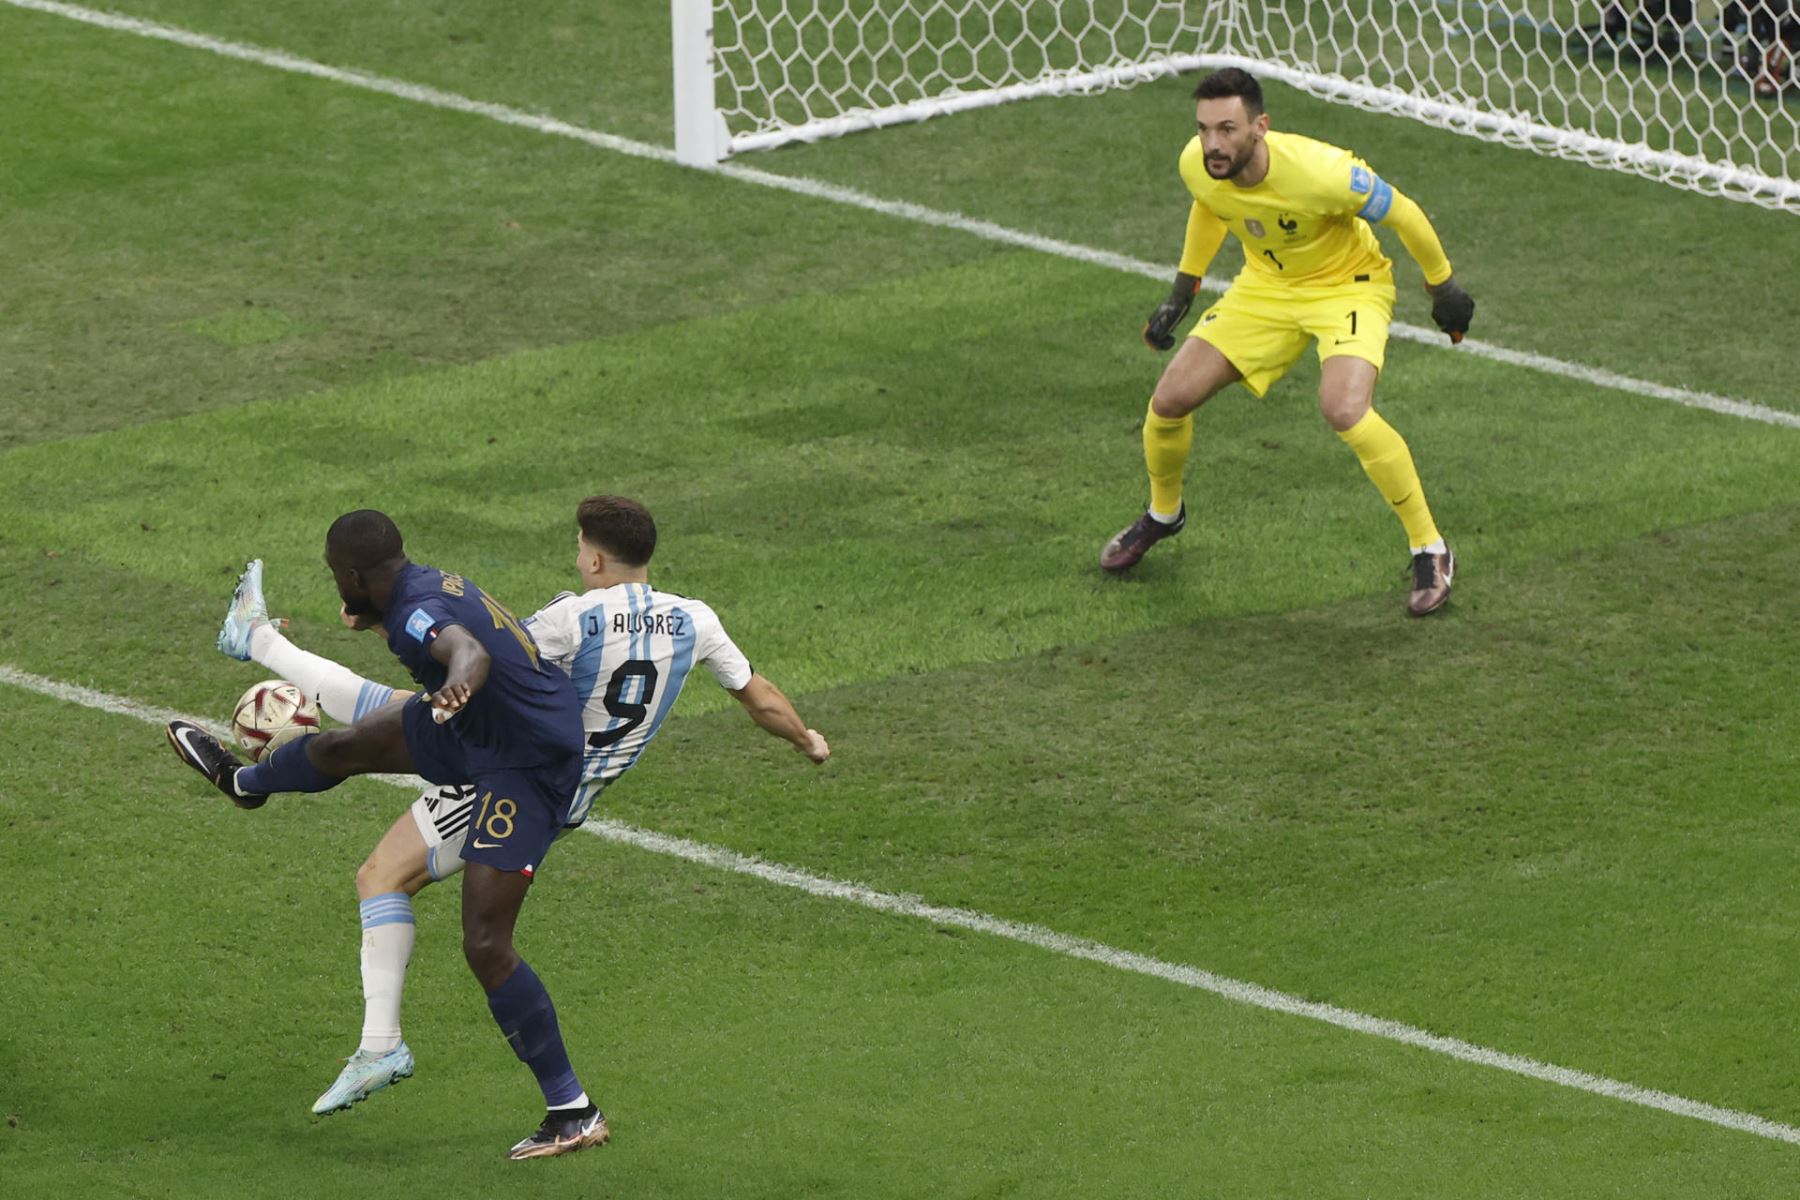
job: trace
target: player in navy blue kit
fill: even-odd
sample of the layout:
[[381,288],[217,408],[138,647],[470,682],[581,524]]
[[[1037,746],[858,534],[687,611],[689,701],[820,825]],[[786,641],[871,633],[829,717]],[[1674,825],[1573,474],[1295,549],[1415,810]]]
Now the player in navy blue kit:
[[609,1141],[606,1119],[583,1090],[567,1057],[552,1001],[542,983],[513,947],[512,932],[534,872],[570,814],[586,745],[578,698],[566,674],[541,660],[537,646],[513,615],[464,577],[408,562],[398,528],[384,513],[361,509],[338,518],[327,533],[326,555],[348,618],[357,628],[384,629],[390,648],[427,692],[388,704],[353,724],[287,743],[254,766],[247,766],[194,722],[171,721],[167,735],[177,754],[242,808],[260,807],[271,793],[327,791],[352,775],[381,772],[416,773],[435,783],[473,783],[480,796],[464,848],[463,927],[465,956],[507,1041],[538,1078],[548,1109],[540,1128],[508,1151],[513,1159],[558,1155]]

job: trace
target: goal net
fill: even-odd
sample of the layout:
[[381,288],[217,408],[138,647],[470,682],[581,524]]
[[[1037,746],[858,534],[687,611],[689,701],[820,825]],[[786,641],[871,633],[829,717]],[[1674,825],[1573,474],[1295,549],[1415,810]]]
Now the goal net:
[[704,166],[746,152],[1036,96],[1092,93],[1181,72],[1235,65],[1336,102],[1408,117],[1449,130],[1793,212],[1800,206],[1800,0],[1277,0],[671,0],[674,19],[677,149],[681,161]]

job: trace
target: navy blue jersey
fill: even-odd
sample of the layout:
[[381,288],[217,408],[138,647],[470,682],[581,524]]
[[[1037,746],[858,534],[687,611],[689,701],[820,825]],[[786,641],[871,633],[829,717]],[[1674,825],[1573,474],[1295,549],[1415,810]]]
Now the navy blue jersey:
[[459,575],[411,563],[398,576],[384,619],[390,648],[419,684],[436,693],[447,679],[448,669],[431,657],[430,646],[446,626],[460,625],[479,641],[492,659],[486,683],[447,724],[464,744],[471,767],[521,768],[556,762],[572,755],[578,759],[585,746],[580,702],[566,673],[542,660],[533,638],[507,610]]

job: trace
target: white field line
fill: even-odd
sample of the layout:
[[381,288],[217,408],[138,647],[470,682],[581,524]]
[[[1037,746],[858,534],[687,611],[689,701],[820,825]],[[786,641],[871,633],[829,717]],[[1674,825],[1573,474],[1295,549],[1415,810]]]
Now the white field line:
[[[919,898],[893,895],[608,820],[590,821],[584,829],[609,840],[888,913],[964,928],[1210,992],[1238,1002],[1319,1021],[1548,1082],[1798,1145],[1800,1129],[1756,1116],[1486,1048],[1412,1027],[1062,934],[966,910],[929,905]],[[424,86],[329,66],[278,51],[223,40],[169,26],[47,0],[0,0],[7,4],[388,95],[432,107],[471,114],[631,156],[674,163],[672,150]],[[728,178],[834,202],[1160,280],[1171,275],[1168,266],[1021,231],[959,214],[877,197],[836,185],[728,164],[717,171]],[[1591,367],[1466,339],[1461,348],[1484,357],[1609,388],[1763,422],[1800,428],[1800,416],[1728,398],[1640,381]],[[182,714],[0,665],[0,681],[51,697],[161,725]],[[1443,344],[1438,332],[1397,322],[1394,335],[1434,346]],[[405,776],[379,776],[383,782],[412,789],[419,781]],[[1206,285],[1217,292],[1228,282],[1209,278]]]
[[[317,78],[437,108],[471,114],[540,133],[572,139],[604,150],[674,164],[674,150],[588,129],[504,105],[483,102],[433,88],[359,71],[333,67],[279,51],[220,39],[182,29],[51,0],[0,0],[13,7],[46,13],[116,31],[169,42],[234,59]],[[714,169],[729,179],[859,208],[1089,264],[1168,281],[1173,278],[1173,267],[1010,228],[957,213],[879,197],[821,181],[778,174],[736,164],[726,164]],[[1800,429],[1800,415],[1722,396],[1638,380],[1605,370],[1467,339],[1459,347],[1465,353],[1602,387],[1768,424]],[[1396,322],[1391,328],[1392,336],[1445,349],[1450,348],[1440,331]],[[1229,281],[1208,277],[1206,287],[1221,292]]]
[[[970,910],[935,906],[916,896],[890,894],[704,844],[608,820],[590,819],[582,829],[612,842],[751,877],[827,899],[851,903],[886,914],[908,917],[1007,939],[1066,956],[1208,992],[1234,1002],[1315,1021],[1533,1079],[1799,1146],[1800,1127],[1496,1050],[1393,1021],[1291,995],[1187,965],[1172,963],[1034,925],[1024,924]],[[0,665],[0,682],[45,696],[161,725],[183,714]],[[414,791],[421,783],[416,777],[383,775],[375,779]]]

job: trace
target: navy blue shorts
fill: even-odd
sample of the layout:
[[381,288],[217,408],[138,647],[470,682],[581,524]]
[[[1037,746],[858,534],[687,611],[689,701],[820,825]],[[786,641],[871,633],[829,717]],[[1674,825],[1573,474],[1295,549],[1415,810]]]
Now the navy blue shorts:
[[574,753],[567,762],[520,769],[470,766],[465,745],[448,724],[435,723],[428,698],[416,694],[403,709],[404,733],[417,772],[435,784],[473,784],[477,794],[461,856],[465,862],[477,862],[502,870],[533,874],[551,843],[563,832],[580,778],[581,756]]

